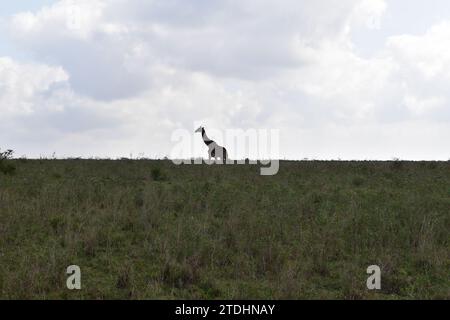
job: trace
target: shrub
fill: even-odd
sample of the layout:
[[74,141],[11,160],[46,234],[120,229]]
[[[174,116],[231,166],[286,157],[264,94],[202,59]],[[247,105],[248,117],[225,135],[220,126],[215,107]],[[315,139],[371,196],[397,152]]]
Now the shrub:
[[403,161],[398,158],[394,158],[393,161],[392,163],[391,161],[391,168],[395,170],[399,170],[403,168],[404,164],[404,161]]
[[0,152],[0,172],[1,172],[6,175],[11,174],[9,175],[14,174],[15,170],[16,170],[15,166],[10,163],[9,162],[8,160],[12,157],[13,153],[13,151],[11,150],[5,150],[7,151]]
[[1,152],[0,150],[0,161],[3,161],[11,158],[13,154],[13,151],[12,150],[8,150]]
[[153,180],[156,181],[162,181],[166,180],[167,177],[165,173],[158,167],[151,169],[151,175]]

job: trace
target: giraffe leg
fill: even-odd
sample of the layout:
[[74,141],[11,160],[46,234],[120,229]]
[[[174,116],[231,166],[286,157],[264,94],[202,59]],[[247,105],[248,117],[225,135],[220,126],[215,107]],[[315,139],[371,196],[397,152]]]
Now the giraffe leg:
[[220,148],[218,148],[215,155],[216,159],[216,163],[220,164],[220,160],[218,163],[218,159],[219,161],[222,157],[221,151]]

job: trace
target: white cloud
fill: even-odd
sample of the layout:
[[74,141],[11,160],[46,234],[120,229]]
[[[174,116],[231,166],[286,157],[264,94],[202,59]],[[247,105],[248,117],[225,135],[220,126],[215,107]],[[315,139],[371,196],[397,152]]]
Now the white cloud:
[[17,14],[11,19],[10,32],[16,42],[40,58],[63,67],[71,76],[70,82],[76,91],[94,98],[108,100],[130,97],[145,90],[152,85],[152,65],[161,64],[193,71],[209,73],[215,76],[254,80],[267,79],[285,70],[301,66],[304,62],[295,49],[295,40],[300,39],[314,45],[319,45],[323,39],[333,39],[345,36],[348,25],[356,15],[367,19],[374,16],[372,0],[354,13],[353,9],[362,7],[357,0],[321,0],[313,2],[302,2],[291,0],[281,5],[273,1],[198,1],[188,2],[179,0],[146,2],[141,0],[127,1],[122,0],[108,1],[97,0],[89,1],[64,0],[34,13],[29,12]]
[[36,13],[25,12],[13,16],[10,22],[9,32],[14,41],[24,49],[32,53],[39,59],[55,65],[61,65],[70,75],[70,84],[77,93],[98,99],[109,100],[133,96],[146,88],[150,81],[150,75],[145,62],[138,49],[141,44],[139,40],[127,35],[128,31],[123,25],[108,21],[104,14],[108,6],[106,1],[74,1],[66,0],[61,1],[50,7],[45,7]]
[[353,12],[352,19],[352,23],[358,25],[362,25],[372,29],[379,29],[380,27],[382,18],[387,8],[387,3],[383,0],[361,0],[355,7]]
[[446,21],[438,24],[430,28],[425,35],[418,36],[408,35],[393,36],[388,41],[388,47],[396,56],[396,58],[404,63],[405,69],[418,72],[426,80],[431,80],[440,76],[450,80],[450,75],[448,72],[450,69],[450,21]]
[[[126,155],[144,152],[148,155],[170,154],[170,134],[179,127],[188,128],[199,122],[209,127],[226,128],[281,128],[285,155],[300,158],[306,156],[354,158],[390,158],[396,156],[415,158],[425,157],[447,158],[449,153],[437,142],[430,147],[429,141],[438,137],[450,138],[449,120],[450,22],[438,23],[424,35],[402,35],[390,37],[383,49],[367,58],[360,56],[352,40],[352,29],[376,30],[382,28],[384,15],[390,9],[385,0],[332,0],[300,1],[238,0],[182,1],[107,0],[75,1],[65,0],[35,12],[20,13],[9,20],[9,34],[15,43],[35,57],[36,63],[22,64],[6,59],[9,71],[3,71],[0,59],[0,84],[14,82],[16,86],[0,86],[0,101],[6,111],[5,105],[13,106],[16,127],[24,124],[44,128],[40,138],[47,152],[59,151],[66,154],[93,155]],[[27,143],[31,131],[23,129],[18,137],[10,137],[36,154],[39,150]],[[381,131],[395,136],[388,144],[380,143]]]
[[[0,57],[0,110],[3,117],[11,115],[26,114],[31,114],[42,110],[42,102],[48,98],[49,93],[51,96],[53,90],[62,85],[67,81],[69,77],[65,71],[60,67],[52,67],[44,65],[34,64],[20,64],[7,57]],[[47,106],[52,109],[59,108],[57,105]]]
[[390,37],[387,42],[387,49],[389,53],[399,66],[399,70],[397,76],[397,81],[402,84],[405,92],[404,97],[405,104],[413,113],[422,117],[425,116],[442,119],[443,115],[447,122],[450,117],[450,110],[449,106],[450,98],[450,92],[448,89],[450,82],[450,20],[448,21],[439,23],[433,26],[423,35],[402,35]]

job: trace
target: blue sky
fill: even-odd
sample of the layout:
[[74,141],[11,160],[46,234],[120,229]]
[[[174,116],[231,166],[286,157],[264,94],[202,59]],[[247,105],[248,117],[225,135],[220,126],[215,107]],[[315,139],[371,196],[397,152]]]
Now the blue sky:
[[[287,0],[281,4],[276,0],[145,1],[141,0],[23,1],[0,3],[0,100],[2,148],[13,148],[18,155],[38,156],[42,155],[118,157],[141,154],[160,156],[170,155],[173,150],[171,135],[179,129],[193,131],[199,124],[216,131],[216,139],[225,144],[220,134],[230,128],[246,130],[254,128],[279,129],[281,134],[280,151],[282,158],[353,159],[449,159],[450,155],[445,142],[450,139],[450,2],[445,0],[424,1],[418,0],[323,0],[309,1]],[[196,138],[192,156],[203,156],[201,140]]]

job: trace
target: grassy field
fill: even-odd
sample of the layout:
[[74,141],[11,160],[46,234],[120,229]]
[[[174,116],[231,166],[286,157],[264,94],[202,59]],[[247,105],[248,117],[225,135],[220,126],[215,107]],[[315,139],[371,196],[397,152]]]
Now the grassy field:
[[[450,298],[450,162],[281,162],[279,175],[271,177],[259,177],[259,167],[247,165],[223,166],[192,165],[176,166],[169,161],[13,160],[16,170],[14,175],[0,175],[0,298],[47,299],[249,299],[411,299]],[[66,267],[73,264],[80,265],[82,272],[82,291],[69,291],[66,287]],[[367,266],[380,265],[382,273],[382,291],[370,291],[366,289]]]

